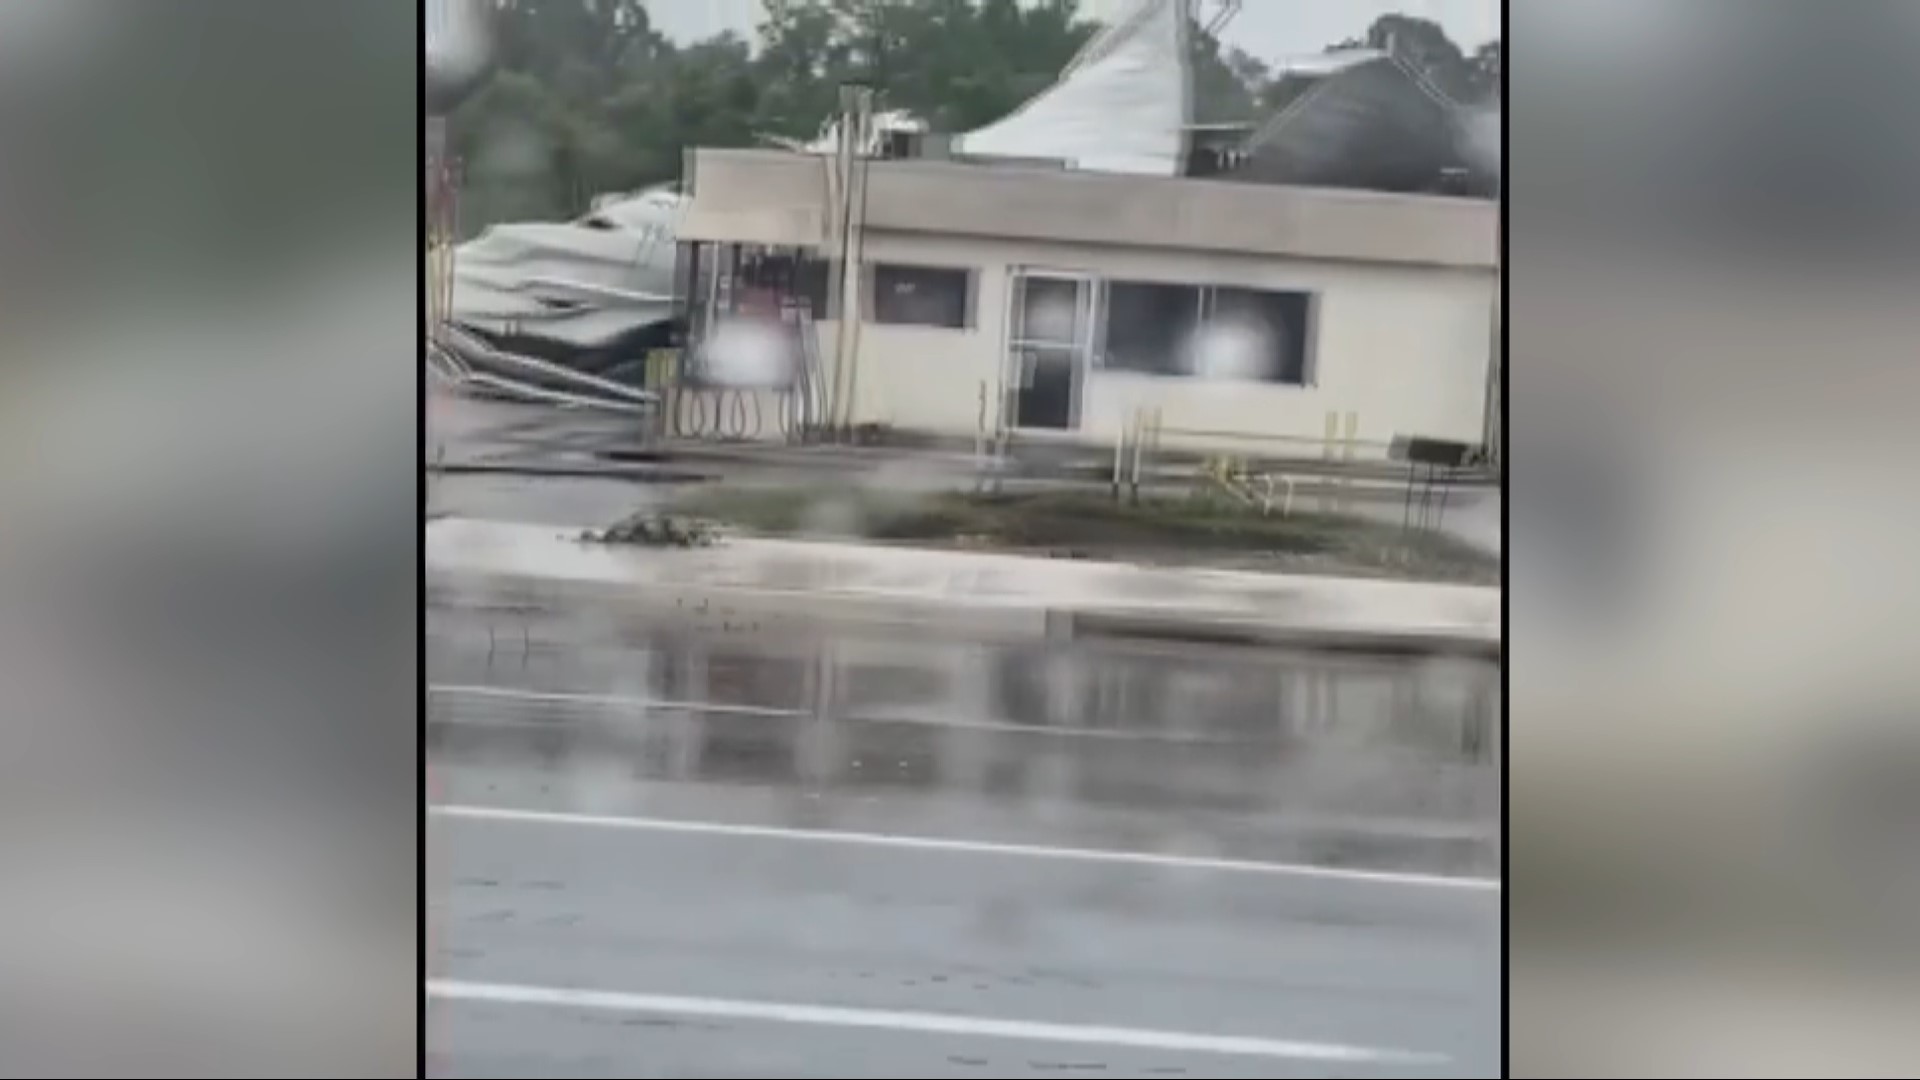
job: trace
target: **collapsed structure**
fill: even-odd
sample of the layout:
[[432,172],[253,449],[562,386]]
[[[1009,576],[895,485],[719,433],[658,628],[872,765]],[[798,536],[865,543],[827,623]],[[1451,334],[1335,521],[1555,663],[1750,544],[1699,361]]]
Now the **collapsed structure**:
[[1133,0],[1042,93],[1002,120],[976,131],[941,137],[912,116],[874,112],[870,94],[853,90],[818,142],[774,150],[690,150],[683,187],[603,202],[576,223],[498,226],[460,248],[452,298],[450,368],[463,378],[644,408],[648,350],[686,340],[675,382],[752,398],[755,414],[782,416],[784,430],[888,428],[951,436],[1113,442],[1151,418],[1163,445],[1319,452],[1332,437],[1367,454],[1406,434],[1487,443],[1497,270],[1497,210],[1490,201],[1447,194],[1485,189],[1472,149],[1478,118],[1389,53],[1355,50],[1288,64],[1292,102],[1223,154],[1201,155],[1192,116],[1191,0]]

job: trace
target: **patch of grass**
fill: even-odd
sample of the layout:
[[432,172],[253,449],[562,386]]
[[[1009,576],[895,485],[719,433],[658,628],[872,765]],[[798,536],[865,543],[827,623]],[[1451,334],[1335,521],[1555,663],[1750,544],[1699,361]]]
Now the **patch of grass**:
[[914,495],[851,488],[714,486],[694,489],[677,502],[676,509],[765,534],[851,538],[1040,553],[1057,556],[1483,582],[1498,581],[1499,559],[1450,537],[1349,516],[1317,513],[1267,514],[1229,499],[1205,496],[1144,498],[1136,504],[1091,491],[1053,491],[984,495],[949,491]]

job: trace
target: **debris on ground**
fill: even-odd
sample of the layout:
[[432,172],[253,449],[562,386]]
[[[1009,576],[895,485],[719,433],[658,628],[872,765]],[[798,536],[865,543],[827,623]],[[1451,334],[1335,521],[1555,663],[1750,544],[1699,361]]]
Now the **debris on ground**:
[[651,547],[700,548],[713,546],[719,538],[719,530],[714,523],[698,518],[649,512],[642,512],[628,517],[603,530],[588,529],[578,537],[584,543]]

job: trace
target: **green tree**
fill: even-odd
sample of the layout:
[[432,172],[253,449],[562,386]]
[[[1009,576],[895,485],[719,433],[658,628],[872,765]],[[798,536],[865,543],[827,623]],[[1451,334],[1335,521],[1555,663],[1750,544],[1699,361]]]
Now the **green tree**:
[[455,141],[469,169],[464,218],[470,228],[507,215],[550,217],[578,214],[596,192],[635,188],[678,178],[687,146],[744,146],[769,136],[806,138],[816,134],[835,109],[841,84],[857,81],[873,85],[885,107],[913,111],[941,130],[965,130],[998,120],[1050,84],[1095,28],[1079,18],[1074,0],[769,0],[754,45],[732,34],[679,48],[654,30],[641,0],[497,0],[498,76],[455,115]]
[[504,69],[527,73],[550,83],[556,91],[573,100],[588,100],[611,91],[624,72],[672,50],[672,45],[654,29],[645,0],[496,0],[496,28],[500,65]]
[[1095,28],[1079,18],[1074,0],[1022,4],[1016,0],[773,0],[761,25],[759,67],[764,94],[762,120],[768,133],[797,137],[814,134],[834,109],[840,84],[859,81],[874,88],[884,107],[912,111],[940,130],[965,130],[998,120],[1050,84]]
[[[1499,98],[1504,47],[1498,39],[1484,44],[1470,54],[1464,51],[1436,21],[1400,14],[1387,14],[1377,19],[1363,35],[1347,38],[1326,47],[1326,54],[1365,49],[1387,51],[1425,76],[1452,100],[1467,105],[1478,105]],[[1265,81],[1257,95],[1260,112],[1270,115],[1288,106],[1313,84],[1312,79],[1283,76]]]
[[762,95],[754,118],[761,133],[801,139],[815,134],[836,102],[835,74],[846,69],[848,61],[838,33],[840,23],[835,13],[817,0],[767,0],[765,16],[758,29],[760,51],[754,67]]
[[619,126],[613,104],[678,54],[673,45],[653,28],[643,0],[494,0],[497,75],[454,115],[454,141],[467,170],[462,217],[469,229],[503,218],[568,216],[580,212],[595,191],[667,178],[677,172],[677,161],[665,172],[649,157],[646,138]]
[[1403,61],[1422,72],[1441,90],[1455,100],[1464,104],[1480,104],[1499,97],[1503,49],[1502,42],[1496,40],[1483,44],[1470,55],[1450,38],[1443,27],[1431,20],[1390,13],[1377,19],[1367,33],[1366,44],[1371,47],[1390,50]]
[[[748,146],[768,137],[811,138],[834,112],[841,84],[860,81],[875,88],[882,108],[909,110],[943,131],[967,131],[1001,119],[1050,85],[1097,28],[1080,17],[1078,0],[768,0],[753,43],[731,34],[680,47],[655,30],[644,0],[495,0],[498,75],[455,113],[452,135],[468,170],[462,217],[469,231],[496,219],[578,215],[597,192],[634,189],[679,178],[688,146]],[[1265,63],[1201,31],[1192,40],[1196,120],[1203,123],[1246,123],[1283,104],[1298,80],[1273,81]],[[1467,55],[1432,21],[1389,14],[1349,46],[1392,47],[1449,93],[1472,102],[1498,93],[1501,48],[1497,41]]]
[[1271,81],[1272,75],[1271,69],[1266,62],[1238,47],[1234,47],[1228,50],[1225,59],[1228,66],[1244,85],[1256,91]]
[[1468,80],[1471,87],[1471,96],[1477,102],[1496,101],[1501,98],[1503,91],[1502,82],[1504,66],[1504,55],[1503,44],[1499,39],[1482,44],[1470,58],[1470,68]]
[[1201,124],[1251,123],[1258,111],[1258,90],[1265,78],[1265,65],[1240,50],[1225,50],[1217,37],[1196,26],[1189,48],[1193,76],[1194,122]]
[[1400,14],[1386,14],[1377,19],[1368,30],[1367,43],[1372,48],[1389,51],[1404,62],[1426,74],[1442,90],[1457,99],[1467,90],[1464,81],[1468,65],[1463,51],[1436,21]]

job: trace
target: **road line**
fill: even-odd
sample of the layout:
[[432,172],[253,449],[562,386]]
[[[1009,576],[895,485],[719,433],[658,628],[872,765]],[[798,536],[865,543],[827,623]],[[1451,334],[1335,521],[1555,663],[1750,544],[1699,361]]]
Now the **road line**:
[[800,719],[809,715],[802,710],[705,702],[677,701],[616,695],[527,690],[496,686],[431,684],[427,688],[429,696],[436,696],[544,704],[577,705],[632,711],[677,711],[760,716],[772,719]]
[[743,839],[772,840],[1014,858],[1043,859],[1276,876],[1325,881],[1488,892],[1498,892],[1502,885],[1494,879],[1356,870],[1243,860],[1107,850],[1056,847],[885,834],[800,829],[642,817],[614,816],[459,805],[439,804],[428,807],[428,815],[445,819],[588,828]]
[[1162,1052],[1368,1065],[1428,1066],[1446,1063],[1446,1056],[1337,1044],[1111,1027],[1072,1025],[943,1014],[466,982],[454,980],[427,980],[427,996],[437,1000],[662,1015],[682,1017],[953,1036],[1024,1042],[1131,1048]]
[[[488,685],[432,684],[426,689],[430,697],[547,705],[579,706],[626,712],[680,712],[704,715],[751,716],[775,720],[805,720],[812,714],[799,709],[646,698],[624,695],[530,690]],[[1256,740],[1178,733],[1105,730],[1089,728],[1051,727],[996,721],[936,719],[910,715],[892,716],[854,713],[841,718],[842,723],[867,723],[992,732],[1046,738],[1081,738],[1099,741],[1153,743],[1177,746],[1236,746],[1253,744]],[[440,717],[433,722],[463,726],[551,728],[549,721]]]

